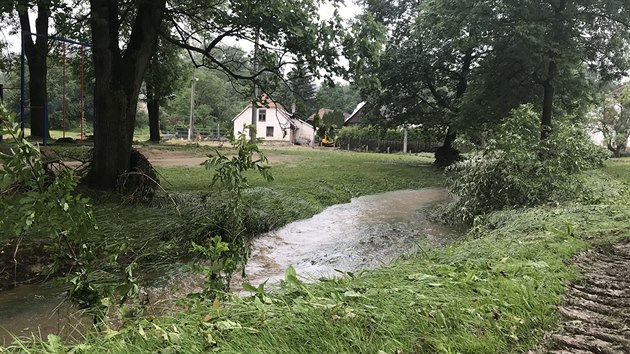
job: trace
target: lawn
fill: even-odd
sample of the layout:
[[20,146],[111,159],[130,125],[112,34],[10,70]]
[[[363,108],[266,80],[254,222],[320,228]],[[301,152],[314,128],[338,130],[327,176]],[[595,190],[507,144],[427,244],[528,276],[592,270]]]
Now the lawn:
[[[228,353],[525,353],[539,342],[545,330],[557,323],[556,306],[561,303],[566,282],[579,278],[579,271],[570,265],[572,256],[594,244],[604,244],[628,238],[630,159],[609,160],[604,169],[585,174],[590,189],[575,203],[496,212],[478,221],[463,240],[446,247],[426,250],[382,269],[306,285],[289,272],[280,291],[269,293],[261,289],[251,299],[232,296],[213,302],[189,301],[184,311],[164,317],[139,320],[120,330],[108,330],[106,335],[88,334],[83,343],[64,345],[54,336],[13,350],[129,353],[170,352],[201,353],[211,351]],[[443,185],[442,173],[431,166],[429,156],[385,155],[303,149],[265,148],[272,162],[275,180],[268,184],[253,174],[245,198],[257,212],[245,215],[251,232],[259,232],[313,215],[329,205],[348,201],[351,197],[391,190]],[[195,230],[190,223],[200,217],[220,219],[223,194],[218,186],[208,186],[213,173],[200,166],[158,167],[165,188],[179,205],[180,217],[169,198],[162,198],[150,206],[121,206],[106,198],[96,200],[96,214],[99,225],[98,237],[125,244],[148,265],[169,262],[186,254],[186,246]],[[170,151],[182,149],[198,158],[211,150],[206,147],[167,147]]]
[[[145,272],[190,257],[191,241],[222,232],[226,205],[226,196],[220,185],[210,186],[213,172],[198,164],[217,148],[209,146],[165,144],[160,146],[148,145],[137,147],[155,156],[163,187],[168,194],[163,193],[149,205],[123,205],[114,195],[86,191],[92,199],[97,228],[90,236],[93,241],[108,249],[121,249],[121,258],[127,262],[138,261]],[[245,203],[250,206],[245,213],[245,222],[251,237],[297,220],[307,218],[334,204],[349,202],[352,197],[400,189],[412,189],[441,185],[441,172],[432,166],[429,156],[382,155],[301,148],[270,148],[264,149],[271,162],[274,181],[267,183],[255,174],[249,174],[251,187],[244,192]],[[47,147],[66,159],[87,153],[89,146],[54,146]],[[15,249],[8,228],[0,231],[0,239],[7,255]],[[39,236],[32,235],[26,239],[38,247],[30,247],[27,241],[21,244],[22,254],[27,259],[29,250],[39,248]],[[174,157],[176,161],[190,159],[193,163],[184,162],[184,166],[170,166]],[[13,258],[6,256],[4,260],[10,267]],[[23,274],[23,280],[35,274]],[[218,150],[229,153],[226,147]],[[171,161],[160,166],[160,162]]]

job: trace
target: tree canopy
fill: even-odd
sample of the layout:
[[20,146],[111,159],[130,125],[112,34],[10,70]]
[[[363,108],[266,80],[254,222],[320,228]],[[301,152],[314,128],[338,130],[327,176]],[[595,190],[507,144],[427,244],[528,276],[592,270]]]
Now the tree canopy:
[[[356,35],[372,34],[373,41],[357,40],[354,53],[368,53],[353,73],[356,82],[361,85],[364,94],[384,113],[379,124],[392,125],[413,123],[441,126],[453,133],[459,130],[479,129],[499,121],[520,104],[533,103],[540,112],[542,139],[551,128],[553,114],[583,114],[590,103],[593,76],[608,80],[619,79],[628,69],[628,56],[630,7],[625,1],[557,0],[533,1],[494,0],[456,1],[438,0],[416,1],[406,0],[396,1],[364,0],[365,12],[354,25]],[[387,39],[384,45],[374,45],[382,35]],[[449,143],[449,133],[445,145]]]
[[[282,68],[293,63],[295,58],[303,58],[310,72],[320,73],[319,67],[328,69],[322,76],[329,77],[344,70],[337,62],[340,31],[342,27],[338,15],[328,20],[320,20],[316,14],[318,2],[313,0],[285,1],[268,0],[260,1],[243,0],[210,2],[198,0],[128,2],[109,0],[90,0],[90,17],[95,65],[98,126],[95,137],[94,161],[90,176],[94,187],[110,189],[114,187],[119,176],[130,169],[130,152],[136,113],[137,98],[146,69],[154,50],[158,34],[166,41],[188,51],[194,65],[220,71],[237,80],[253,80],[263,87],[268,79],[281,76]],[[252,58],[237,56],[220,45],[227,38],[258,44],[255,65],[251,65]]]

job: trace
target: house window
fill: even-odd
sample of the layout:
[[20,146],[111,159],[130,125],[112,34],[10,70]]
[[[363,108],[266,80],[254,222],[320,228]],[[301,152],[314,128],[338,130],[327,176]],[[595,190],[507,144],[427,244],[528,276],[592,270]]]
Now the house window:
[[265,122],[266,120],[266,110],[262,109],[258,110],[258,121],[261,122]]
[[273,137],[274,135],[274,128],[273,126],[269,126],[267,127],[266,128],[266,137]]

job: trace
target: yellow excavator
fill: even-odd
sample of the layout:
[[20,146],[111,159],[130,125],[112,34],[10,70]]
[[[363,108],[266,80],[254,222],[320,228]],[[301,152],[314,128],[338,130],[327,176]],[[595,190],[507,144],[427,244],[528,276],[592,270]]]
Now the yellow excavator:
[[322,142],[322,146],[330,147],[334,146],[334,139],[329,137],[326,134],[322,139],[321,144]]

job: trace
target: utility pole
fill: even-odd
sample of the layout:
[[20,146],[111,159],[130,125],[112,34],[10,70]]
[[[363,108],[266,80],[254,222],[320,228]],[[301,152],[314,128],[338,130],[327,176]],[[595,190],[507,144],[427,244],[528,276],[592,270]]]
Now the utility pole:
[[403,137],[403,153],[406,154],[408,150],[408,132],[406,124],[403,129],[404,134]]
[[199,79],[194,76],[195,71],[193,69],[193,76],[191,80],[191,92],[190,113],[189,125],[188,136],[188,141],[191,141],[193,136],[194,107],[195,91],[195,84],[197,80]]
[[[258,89],[258,85],[256,85],[256,77],[253,80],[254,97],[252,103],[252,107],[251,126],[249,130],[250,136],[251,141],[255,141],[257,133],[257,104],[259,92]],[[258,54],[259,34],[259,30],[257,27],[255,34],[254,48],[253,63],[253,67],[254,75],[256,75],[258,70],[257,59]]]

